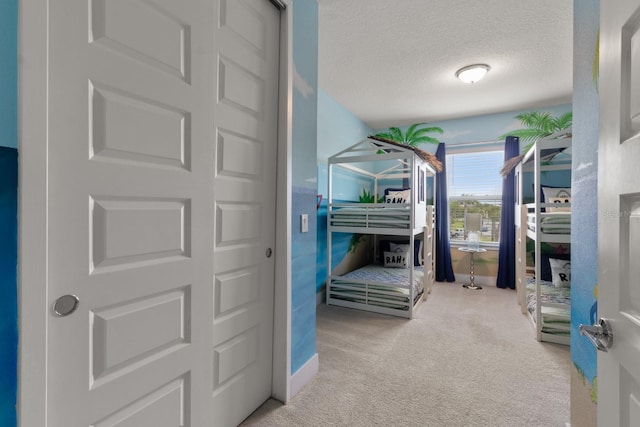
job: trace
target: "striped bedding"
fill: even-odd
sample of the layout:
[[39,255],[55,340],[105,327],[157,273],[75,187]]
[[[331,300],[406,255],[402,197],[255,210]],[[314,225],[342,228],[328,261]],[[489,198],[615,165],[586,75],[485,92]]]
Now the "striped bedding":
[[[570,325],[570,288],[560,288],[553,286],[552,282],[544,281],[540,281],[541,300],[543,304],[547,303],[562,304],[566,305],[566,308],[562,308],[545,306],[542,312],[543,332],[567,335],[570,333],[565,330],[553,330],[553,324],[560,325]],[[535,278],[529,276],[527,279],[527,308],[530,314],[535,317],[537,303],[535,289]]]
[[331,212],[331,226],[358,227],[398,228],[409,228],[411,211],[409,206],[403,207],[350,207],[334,208]]
[[[366,298],[367,304],[393,308],[408,309],[407,305],[409,301],[409,270],[404,268],[386,268],[381,265],[373,264],[359,268],[331,281],[331,297],[350,301],[359,302]],[[414,266],[414,299],[417,300],[422,294],[424,290],[424,284],[423,280],[424,270],[422,266]]]

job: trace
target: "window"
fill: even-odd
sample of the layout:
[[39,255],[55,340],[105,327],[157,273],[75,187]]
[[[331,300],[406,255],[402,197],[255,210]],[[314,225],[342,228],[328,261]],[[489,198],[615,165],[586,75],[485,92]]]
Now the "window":
[[477,232],[480,242],[489,245],[499,243],[499,238],[503,179],[499,172],[504,162],[504,152],[501,144],[491,143],[489,147],[475,144],[452,148],[447,156],[447,189],[449,201],[449,217],[450,237],[453,242],[466,240],[469,232],[479,228]]

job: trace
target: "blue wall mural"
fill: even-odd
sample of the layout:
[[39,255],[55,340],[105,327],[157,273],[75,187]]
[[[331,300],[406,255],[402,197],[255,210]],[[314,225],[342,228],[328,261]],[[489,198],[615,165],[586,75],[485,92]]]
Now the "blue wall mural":
[[[292,285],[291,342],[291,374],[293,374],[316,354],[315,329],[315,316],[316,294],[315,290],[316,264],[316,230],[317,226],[316,207],[317,183],[317,168],[315,156],[317,145],[317,102],[318,7],[316,0],[296,0],[293,6],[293,61],[294,75],[293,79],[292,138],[293,173],[292,180],[292,266],[291,277]],[[309,232],[301,233],[300,214],[307,214],[309,218]]]
[[592,76],[592,69],[599,25],[599,0],[574,0],[574,66],[573,89],[574,117],[572,157],[572,218],[571,241],[572,246],[571,315],[571,356],[575,370],[572,374],[571,405],[572,411],[572,425],[596,426],[595,416],[585,417],[584,414],[595,415],[595,407],[597,388],[597,358],[596,351],[586,338],[581,336],[578,331],[578,324],[593,324],[597,318],[597,209],[597,180],[599,100],[597,89]]
[[0,2],[0,65],[1,69],[0,78],[0,146],[17,148],[17,74],[18,70],[17,61],[17,48],[18,4],[18,0],[4,0]]
[[0,426],[11,426],[16,424],[16,417],[17,351],[18,334],[17,325],[17,288],[16,284],[17,258],[17,185],[18,171],[17,152],[16,148],[0,147],[0,294],[0,368],[2,372],[0,376]]
[[0,3],[0,95],[0,169],[0,371],[0,426],[12,427],[16,425],[17,361],[17,346],[18,342],[17,315],[17,187],[18,183],[17,140],[17,48],[18,0],[5,0]]

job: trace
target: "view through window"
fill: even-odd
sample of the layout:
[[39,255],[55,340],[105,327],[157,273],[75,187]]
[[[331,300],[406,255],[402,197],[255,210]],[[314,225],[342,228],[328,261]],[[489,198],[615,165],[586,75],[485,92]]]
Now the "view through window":
[[471,151],[457,152],[447,155],[447,189],[449,201],[449,217],[450,237],[452,241],[462,241],[467,240],[469,232],[477,232],[481,244],[495,244],[499,243],[502,188],[503,179],[499,172],[504,162],[504,153],[502,149],[489,151],[485,150],[479,151]]

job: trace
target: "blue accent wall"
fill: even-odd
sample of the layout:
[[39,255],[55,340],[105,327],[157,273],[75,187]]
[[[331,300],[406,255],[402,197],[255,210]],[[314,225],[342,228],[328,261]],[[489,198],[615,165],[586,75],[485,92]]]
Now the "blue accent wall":
[[[318,6],[316,0],[296,0],[293,6],[293,59],[294,63],[292,121],[292,217],[291,232],[292,236],[291,283],[292,312],[291,317],[291,375],[299,370],[316,352],[316,318],[315,314],[316,298],[315,286],[316,268],[316,233],[317,223],[316,206],[317,184],[317,165],[316,161],[318,104],[317,89],[318,26]],[[309,218],[309,232],[301,233],[300,214],[307,214]]]
[[319,90],[318,97],[318,137],[317,158],[319,163],[326,164],[329,157],[341,151],[358,142],[374,132],[363,122],[333,98],[321,90]]
[[16,148],[0,147],[0,371],[0,426],[13,426],[16,422],[17,357],[18,332],[17,327],[17,283],[16,279],[17,263],[17,185],[18,171],[17,152]]
[[0,78],[0,146],[17,148],[17,73],[18,69],[17,60],[17,48],[18,4],[18,0],[2,0],[0,3],[0,65],[1,69]]
[[[596,394],[597,360],[596,350],[585,337],[581,336],[578,331],[578,324],[593,324],[597,318],[597,221],[597,187],[599,122],[599,98],[596,86],[592,77],[592,68],[599,26],[600,8],[599,0],[574,0],[574,75],[573,80],[574,116],[572,155],[572,183],[571,280],[571,356],[577,375],[581,376],[580,381],[574,382],[583,384],[595,402]],[[572,388],[572,421],[576,411],[581,410],[581,405],[576,399],[575,389]]]
[[[316,243],[317,239],[316,230],[316,194],[315,189],[294,187],[292,201],[292,216],[293,220],[292,233],[292,252],[291,275],[292,282],[291,347],[291,358],[292,374],[302,367],[316,352],[316,289],[315,285],[316,267]],[[304,213],[309,214],[309,232],[302,234],[300,226],[300,215]]]
[[0,4],[0,72],[0,156],[0,373],[0,426],[11,427],[16,425],[17,370],[18,321],[17,304],[17,188],[18,182],[17,141],[17,72],[18,68],[17,57],[18,0],[2,0]]

